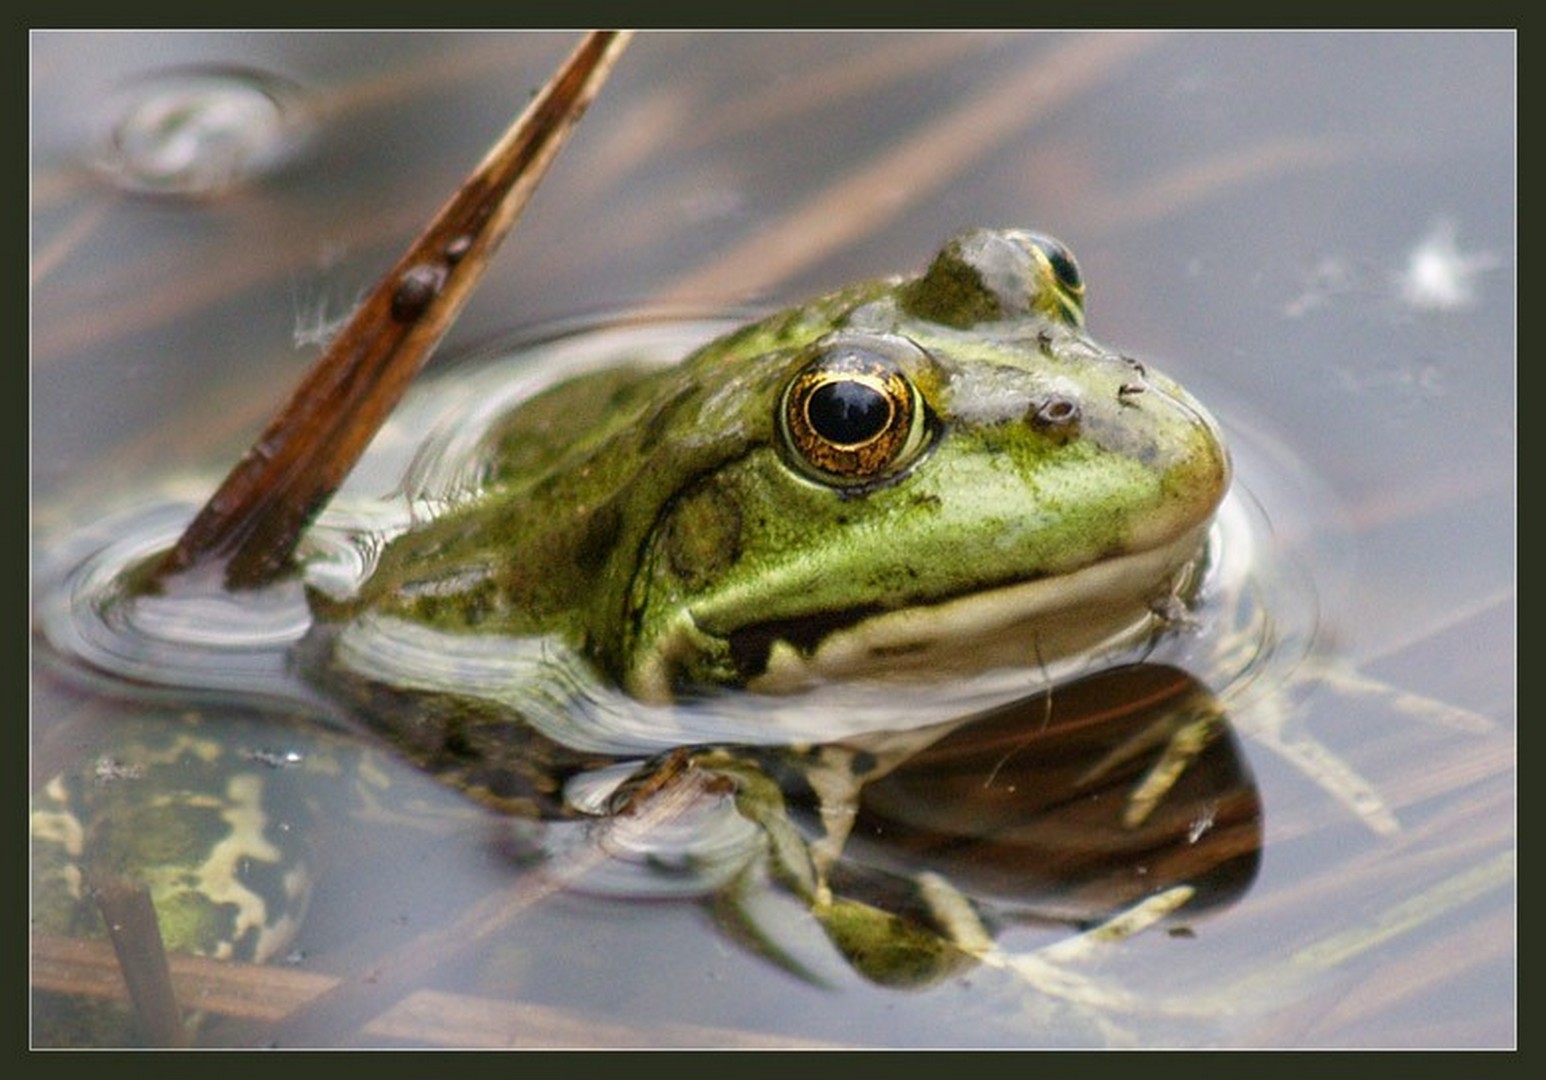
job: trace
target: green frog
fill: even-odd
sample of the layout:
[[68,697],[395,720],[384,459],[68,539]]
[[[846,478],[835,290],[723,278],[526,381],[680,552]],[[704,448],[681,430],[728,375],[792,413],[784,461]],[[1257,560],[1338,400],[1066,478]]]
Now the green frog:
[[739,728],[752,742],[828,741],[851,727],[893,729],[903,722],[890,694],[856,703],[852,689],[1033,669],[1046,681],[1166,628],[1200,577],[1211,519],[1230,482],[1229,458],[1215,421],[1188,393],[1160,373],[1097,344],[1083,331],[1083,283],[1073,257],[1059,241],[1021,230],[974,230],[950,240],[921,277],[862,284],[778,313],[704,346],[677,366],[616,367],[562,382],[522,402],[493,424],[476,454],[476,480],[386,546],[367,578],[348,596],[312,598],[327,639],[321,681],[355,678],[373,695],[408,687],[417,712],[427,692],[478,698],[493,709],[397,726],[381,702],[365,712],[424,763],[455,772],[457,785],[500,803],[527,786],[488,767],[510,736],[509,711],[542,726],[531,685],[552,671],[618,688],[642,709],[686,702],[724,714],[770,698],[794,703]]
[[391,543],[345,617],[396,618],[447,633],[547,638],[577,653],[636,699],[655,704],[726,687],[785,694],[820,682],[1026,663],[1030,640],[1046,663],[1152,627],[1150,614],[1188,576],[1230,476],[1218,426],[1191,396],[1162,375],[1094,343],[1083,331],[1082,284],[1072,256],[1057,242],[1025,232],[980,230],[953,239],[920,279],[858,286],[780,313],[704,347],[678,366],[656,371],[615,370],[567,382],[524,404],[499,424],[480,493]]
[[[939,739],[964,713],[1115,664],[1181,623],[1208,567],[1210,526],[1230,483],[1230,459],[1215,419],[1181,387],[1148,365],[1099,344],[1084,331],[1084,285],[1072,253],[1056,239],[1021,229],[972,229],[948,241],[921,275],[859,284],[779,312],[718,338],[675,364],[621,364],[567,378],[521,398],[483,428],[449,483],[413,499],[411,512],[347,583],[305,570],[310,626],[293,650],[308,679],[412,760],[483,803],[523,817],[645,816],[673,790],[726,801],[762,832],[778,878],[802,899],[843,951],[879,982],[909,982],[921,956],[988,953],[969,904],[937,876],[923,880],[935,917],[921,922],[832,889],[860,791]],[[815,828],[795,828],[786,805],[796,788],[814,809]],[[47,808],[45,833],[71,834],[61,804]],[[612,780],[579,799],[576,783],[604,771]]]

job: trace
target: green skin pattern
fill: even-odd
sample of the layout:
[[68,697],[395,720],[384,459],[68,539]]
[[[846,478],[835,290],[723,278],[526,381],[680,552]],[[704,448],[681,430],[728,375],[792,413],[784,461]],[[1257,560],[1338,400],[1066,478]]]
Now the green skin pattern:
[[[1163,602],[1203,548],[1208,524],[1230,482],[1229,458],[1213,420],[1184,390],[1159,373],[1096,343],[1083,330],[1083,288],[1070,256],[1056,241],[1016,230],[973,229],[949,241],[922,276],[853,286],[770,316],[702,347],[674,367],[619,367],[573,378],[522,402],[497,424],[480,492],[392,540],[354,598],[311,597],[323,641],[359,620],[394,619],[445,634],[543,638],[563,645],[628,694],[653,704],[733,688],[762,689],[772,666],[816,654],[828,638],[920,612],[910,627],[862,640],[871,655],[931,669],[937,645],[960,630],[961,602],[994,597],[982,610],[1001,623],[1026,583],[1046,586],[1036,603],[1071,619],[1132,618]],[[260,816],[246,826],[229,780],[199,772],[211,759],[196,734],[174,737],[148,767],[178,766],[180,788],[162,798],[147,774],[104,787],[95,780],[56,784],[34,801],[34,851],[43,880],[69,899],[37,908],[65,919],[83,895],[79,859],[95,845],[98,865],[137,874],[151,886],[172,948],[253,959],[276,948],[230,898],[208,908],[210,869],[222,861],[282,877],[286,864]],[[528,735],[506,707],[457,697],[457,687],[392,686],[351,674],[336,656],[311,674],[360,706],[401,750],[470,795],[516,813],[560,802],[562,775],[605,762]],[[878,981],[904,983],[939,967],[940,939],[889,914],[829,893],[798,843],[776,843],[775,873],[800,895],[855,964]],[[877,404],[895,449],[864,465],[834,469],[821,438],[853,450],[819,420],[800,435],[796,384],[838,354],[877,358],[901,396]],[[775,839],[786,834],[782,794],[727,757],[718,771],[736,778],[740,811]],[[76,814],[83,793],[120,822],[148,823],[160,804],[188,810],[161,842],[189,848],[169,859],[146,847],[151,831],[82,824]],[[1104,566],[1156,551],[1133,575],[1090,578]],[[227,848],[244,827],[255,846],[243,863]],[[178,833],[200,826],[218,835],[208,844]],[[842,661],[812,677],[844,678]],[[176,881],[158,875],[157,864],[177,864]],[[50,914],[40,929],[71,932]]]
[[[1160,374],[1097,344],[1083,333],[1080,301],[1036,246],[1053,242],[1012,231],[973,230],[951,241],[921,278],[854,286],[767,318],[708,345],[669,369],[607,371],[561,384],[523,404],[503,421],[486,492],[389,545],[356,608],[456,632],[556,636],[637,698],[662,701],[707,688],[744,685],[757,676],[782,628],[804,628],[798,644],[873,614],[930,605],[1015,583],[1055,578],[1124,554],[1159,547],[1196,532],[1210,518],[1229,483],[1229,460],[1214,422],[1186,392]],[[910,459],[865,482],[813,473],[779,424],[780,401],[792,376],[824,351],[853,344],[889,348],[922,400],[922,443]],[[1031,418],[1053,396],[1077,406],[1075,430],[1048,430]],[[1163,594],[1162,576],[1144,587]]]

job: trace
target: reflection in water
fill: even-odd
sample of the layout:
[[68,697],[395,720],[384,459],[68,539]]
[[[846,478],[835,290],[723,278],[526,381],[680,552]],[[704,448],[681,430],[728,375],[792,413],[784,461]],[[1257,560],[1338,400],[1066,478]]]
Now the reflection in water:
[[[1262,810],[1258,794],[1231,730],[1209,691],[1188,674],[1166,666],[1134,665],[1097,675],[974,718],[865,788],[847,853],[848,867],[880,870],[910,863],[932,867],[1006,918],[1048,920],[1078,924],[1100,920],[1150,894],[1183,883],[1196,890],[1195,907],[1231,903],[1249,886],[1257,868],[1262,837]],[[1140,814],[1146,781],[1163,782],[1172,765],[1181,765],[1168,789]],[[1194,757],[1182,763],[1170,755],[1182,744]]]

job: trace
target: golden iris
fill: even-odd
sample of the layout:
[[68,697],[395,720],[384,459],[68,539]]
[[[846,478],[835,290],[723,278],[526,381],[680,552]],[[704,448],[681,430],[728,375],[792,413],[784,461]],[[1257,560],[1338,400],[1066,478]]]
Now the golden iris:
[[894,475],[914,458],[924,442],[924,406],[916,386],[890,357],[860,344],[847,344],[825,350],[800,369],[786,387],[780,407],[780,424],[785,444],[801,467],[823,480],[843,485],[868,483]]

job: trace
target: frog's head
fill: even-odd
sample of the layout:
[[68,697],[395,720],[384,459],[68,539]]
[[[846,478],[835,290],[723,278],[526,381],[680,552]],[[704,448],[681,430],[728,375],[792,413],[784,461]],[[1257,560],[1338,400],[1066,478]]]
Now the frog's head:
[[1228,457],[1215,422],[1184,390],[1157,372],[1095,343],[1083,333],[1083,286],[1072,255],[1055,240],[1019,230],[973,230],[949,242],[923,276],[866,292],[798,340],[788,342],[789,312],[781,317],[786,339],[752,357],[710,350],[700,363],[745,365],[694,413],[696,426],[716,415],[738,429],[737,452],[681,480],[659,512],[631,588],[621,674],[634,695],[658,701],[699,686],[731,684],[778,692],[833,678],[1044,663],[1137,632],[1191,572],[1230,477]]

